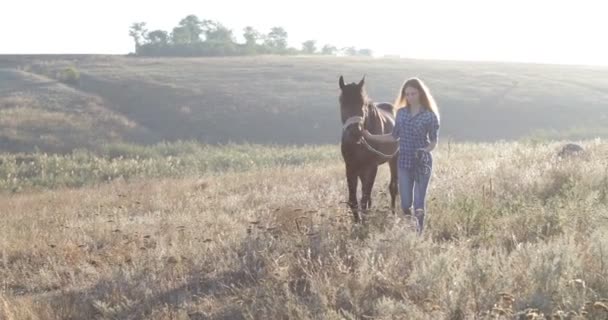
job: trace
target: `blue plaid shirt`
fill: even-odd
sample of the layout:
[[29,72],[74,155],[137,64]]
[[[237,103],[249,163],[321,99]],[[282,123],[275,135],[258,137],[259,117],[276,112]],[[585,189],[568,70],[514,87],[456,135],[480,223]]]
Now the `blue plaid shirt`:
[[416,157],[416,149],[425,148],[432,142],[438,140],[439,122],[437,116],[432,112],[428,110],[423,110],[413,116],[409,113],[409,108],[400,108],[397,113],[395,126],[392,133],[393,137],[399,140],[399,144],[400,150],[398,158],[398,167],[405,169],[414,168]]

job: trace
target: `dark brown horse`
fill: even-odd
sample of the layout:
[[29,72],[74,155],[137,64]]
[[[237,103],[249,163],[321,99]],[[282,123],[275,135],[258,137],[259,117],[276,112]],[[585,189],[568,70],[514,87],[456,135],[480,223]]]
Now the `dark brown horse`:
[[391,208],[394,212],[397,189],[397,162],[398,144],[379,144],[366,141],[362,135],[362,130],[366,129],[372,134],[386,134],[391,133],[395,124],[395,107],[389,103],[374,104],[368,97],[364,87],[365,77],[358,83],[345,84],[342,76],[340,76],[339,84],[341,91],[339,99],[343,127],[341,143],[341,150],[345,165],[349,196],[348,203],[353,212],[355,222],[360,220],[358,209],[357,192],[358,182],[360,178],[362,186],[361,209],[366,210],[372,206],[371,195],[379,165],[389,162],[391,176],[389,186],[389,190],[391,197]]

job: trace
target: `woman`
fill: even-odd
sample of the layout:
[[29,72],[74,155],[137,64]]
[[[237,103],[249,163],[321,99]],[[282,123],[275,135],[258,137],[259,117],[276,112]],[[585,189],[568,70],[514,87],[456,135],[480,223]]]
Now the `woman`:
[[418,233],[422,232],[424,225],[426,192],[430,181],[432,166],[432,160],[431,151],[437,146],[439,127],[439,114],[437,106],[429,90],[419,78],[412,78],[405,81],[394,104],[398,108],[395,126],[391,134],[379,135],[372,135],[366,130],[362,131],[365,139],[382,143],[387,143],[399,141],[398,175],[399,187],[402,208],[405,214],[411,216],[411,206],[414,205],[414,215],[416,219]]

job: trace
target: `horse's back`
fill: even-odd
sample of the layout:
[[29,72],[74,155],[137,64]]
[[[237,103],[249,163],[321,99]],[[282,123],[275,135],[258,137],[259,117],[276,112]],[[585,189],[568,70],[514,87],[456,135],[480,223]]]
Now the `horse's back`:
[[395,124],[395,120],[396,108],[390,103],[383,102],[381,103],[376,103],[375,105],[379,112],[378,112],[381,120],[383,123],[384,133],[388,133],[392,132]]
[[385,102],[381,102],[376,104],[376,107],[380,109],[388,112],[392,115],[394,116],[396,112],[396,108],[390,103]]

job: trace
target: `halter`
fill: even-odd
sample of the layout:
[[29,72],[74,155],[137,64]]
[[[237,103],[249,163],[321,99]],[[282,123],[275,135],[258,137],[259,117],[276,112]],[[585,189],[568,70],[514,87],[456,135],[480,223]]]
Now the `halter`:
[[364,122],[364,118],[360,116],[352,116],[346,120],[343,126],[343,131],[345,131],[350,125],[357,124],[363,124]]
[[[391,154],[385,154],[378,150],[377,150],[370,145],[369,144],[364,137],[360,137],[362,138],[356,143],[364,145],[367,150],[371,152],[384,159],[384,160],[388,160],[394,157],[399,151],[399,147],[397,147],[395,152]],[[358,116],[353,116],[348,118],[345,122],[343,126],[343,132],[350,126],[354,124],[364,124],[364,117]]]

